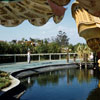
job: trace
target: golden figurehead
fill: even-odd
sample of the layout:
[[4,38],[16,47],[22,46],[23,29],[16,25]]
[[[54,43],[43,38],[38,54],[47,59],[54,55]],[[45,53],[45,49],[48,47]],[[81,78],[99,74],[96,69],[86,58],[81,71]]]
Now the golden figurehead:
[[86,40],[88,45],[93,51],[100,52],[100,18],[92,15],[93,14],[88,13],[88,11],[83,8],[80,3],[76,1],[76,3],[75,1],[72,5],[72,15],[76,22],[78,30],[79,36],[83,37],[84,39],[85,37],[85,41]]

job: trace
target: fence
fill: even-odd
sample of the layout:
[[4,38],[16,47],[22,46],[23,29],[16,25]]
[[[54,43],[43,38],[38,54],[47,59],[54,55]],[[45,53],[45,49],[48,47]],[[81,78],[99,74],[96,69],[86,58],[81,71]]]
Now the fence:
[[[39,61],[44,60],[57,60],[68,59],[66,60],[74,59],[78,57],[77,53],[44,53],[40,54],[30,54],[31,58],[31,61],[36,61],[34,60],[38,61],[37,60]],[[15,62],[20,62],[27,61],[27,54],[0,54],[0,63],[4,63]]]

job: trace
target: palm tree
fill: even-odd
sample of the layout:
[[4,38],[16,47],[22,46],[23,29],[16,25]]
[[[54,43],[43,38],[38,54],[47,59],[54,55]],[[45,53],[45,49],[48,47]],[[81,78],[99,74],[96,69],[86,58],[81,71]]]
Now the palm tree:
[[82,61],[86,63],[85,64],[87,67],[88,58],[91,52],[90,48],[86,45],[82,44],[79,44],[78,48],[77,46],[77,52],[80,59],[80,65],[81,67],[81,63]]

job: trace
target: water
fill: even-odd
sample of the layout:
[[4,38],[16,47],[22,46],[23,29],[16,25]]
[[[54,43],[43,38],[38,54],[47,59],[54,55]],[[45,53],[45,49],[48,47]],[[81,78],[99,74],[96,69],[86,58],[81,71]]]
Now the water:
[[65,69],[67,70],[62,70],[50,72],[42,74],[37,76],[21,79],[21,83],[24,88],[22,89],[26,91],[19,99],[20,100],[100,100],[100,88],[99,90],[100,85],[98,84],[100,84],[99,80],[96,76],[95,72],[92,70],[88,70],[70,69]]

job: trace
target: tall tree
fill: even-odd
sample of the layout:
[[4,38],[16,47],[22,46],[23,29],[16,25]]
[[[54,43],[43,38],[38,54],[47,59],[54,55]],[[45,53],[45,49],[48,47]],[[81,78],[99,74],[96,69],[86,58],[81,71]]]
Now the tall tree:
[[55,39],[57,43],[61,46],[65,46],[63,47],[68,46],[69,42],[69,39],[66,33],[61,31],[59,31],[59,33],[56,38],[57,39]]
[[35,42],[36,40],[30,37],[30,41]]
[[23,43],[25,40],[25,38],[22,38]]

